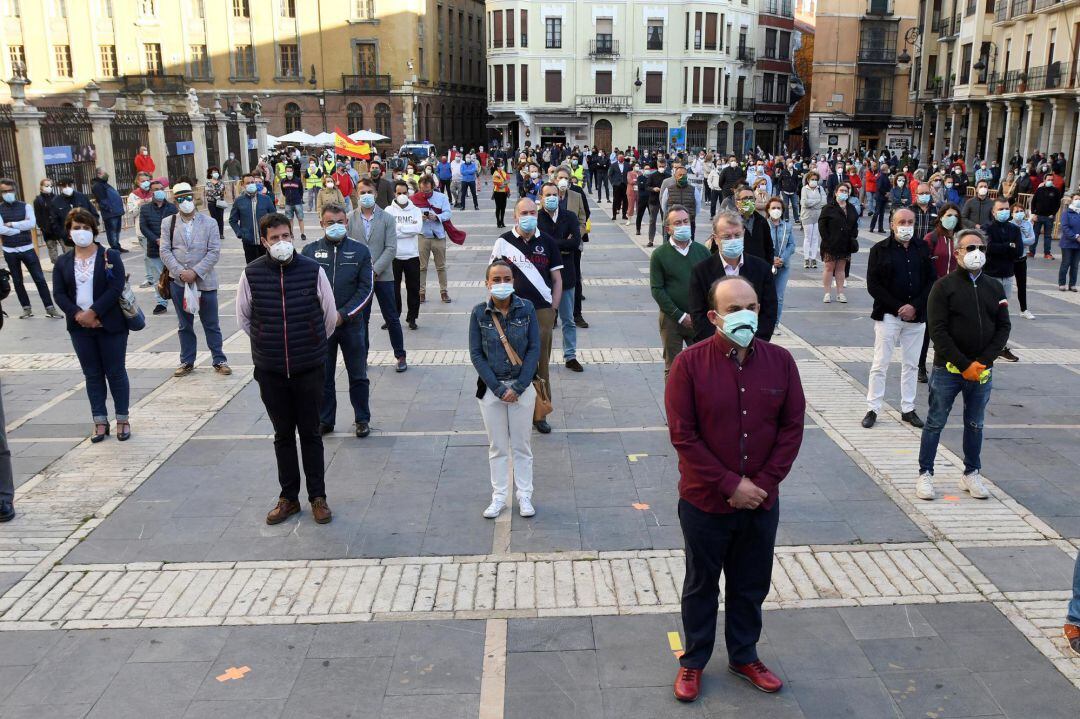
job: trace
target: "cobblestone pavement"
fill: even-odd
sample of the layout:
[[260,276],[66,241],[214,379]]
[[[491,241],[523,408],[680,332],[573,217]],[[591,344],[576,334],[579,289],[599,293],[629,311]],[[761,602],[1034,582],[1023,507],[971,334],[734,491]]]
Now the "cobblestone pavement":
[[[17,476],[17,521],[0,526],[0,717],[39,716],[615,717],[873,717],[1075,717],[1080,700],[1080,660],[1069,655],[1059,633],[1080,532],[1078,381],[1080,352],[1075,335],[1075,297],[1054,288],[1055,263],[1031,260],[1030,300],[1036,321],[1014,320],[1013,346],[1022,362],[998,368],[986,425],[985,472],[994,497],[980,503],[958,490],[959,415],[944,434],[937,478],[943,497],[930,504],[913,499],[919,433],[898,420],[898,366],[891,367],[887,407],[875,429],[860,428],[873,337],[863,276],[866,252],[856,254],[846,305],[823,305],[817,274],[794,269],[777,338],[797,360],[809,402],[804,450],[782,490],[782,520],[760,654],[788,683],[781,695],[763,696],[725,676],[719,656],[707,672],[702,701],[678,706],[669,693],[681,641],[678,600],[684,563],[675,509],[677,466],[662,412],[662,364],[643,239],[597,210],[584,262],[587,329],[577,331],[583,375],[562,370],[561,332],[554,335],[552,435],[535,437],[537,517],[528,520],[506,513],[494,522],[479,517],[487,497],[486,440],[473,397],[466,336],[468,309],[483,297],[482,271],[495,230],[488,202],[481,211],[457,213],[468,242],[447,252],[452,304],[424,304],[417,331],[405,333],[411,370],[395,374],[386,334],[372,323],[372,436],[361,441],[341,432],[326,437],[327,485],[335,521],[317,528],[306,514],[273,528],[261,522],[276,493],[269,426],[254,386],[246,338],[236,332],[232,295],[243,257],[230,233],[222,258],[222,312],[232,377],[217,377],[200,351],[195,374],[174,380],[178,349],[173,319],[156,317],[128,343],[134,437],[127,444],[91,444],[82,375],[61,324],[42,318],[7,323],[0,348],[0,375]],[[141,277],[141,255],[123,256],[133,279]],[[341,392],[338,425],[349,427],[347,395]],[[919,385],[919,412],[925,415],[925,386]],[[863,249],[879,237],[863,233]]]

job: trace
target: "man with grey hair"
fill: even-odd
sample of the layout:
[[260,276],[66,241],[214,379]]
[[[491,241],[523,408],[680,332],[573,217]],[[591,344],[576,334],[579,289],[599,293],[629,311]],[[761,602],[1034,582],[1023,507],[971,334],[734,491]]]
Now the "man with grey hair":
[[656,248],[650,257],[650,281],[651,293],[659,308],[659,330],[663,351],[666,378],[675,359],[685,346],[693,344],[695,336],[693,318],[690,312],[690,281],[693,267],[709,259],[710,255],[704,244],[693,242],[690,215],[687,209],[681,205],[674,205],[669,208],[664,221],[665,234],[669,236],[669,241]]

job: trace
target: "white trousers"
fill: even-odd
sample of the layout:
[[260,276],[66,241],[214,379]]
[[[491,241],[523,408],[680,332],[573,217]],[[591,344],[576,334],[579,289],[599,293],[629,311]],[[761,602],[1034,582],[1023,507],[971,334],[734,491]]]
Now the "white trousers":
[[478,402],[489,440],[489,464],[492,489],[492,499],[506,502],[510,480],[511,456],[516,496],[531,498],[533,490],[533,457],[531,446],[532,420],[536,397],[535,389],[530,385],[515,403],[507,403],[498,398],[489,389]]
[[804,236],[803,245],[803,250],[804,258],[808,260],[816,260],[820,259],[820,233],[816,222],[814,223],[808,223],[803,226],[803,232]]
[[914,410],[917,386],[917,367],[926,323],[914,323],[901,321],[897,316],[886,314],[883,321],[874,321],[875,334],[874,357],[870,371],[867,399],[868,411],[880,412],[885,391],[887,370],[892,358],[894,348],[899,346],[901,351],[901,411],[906,412]]

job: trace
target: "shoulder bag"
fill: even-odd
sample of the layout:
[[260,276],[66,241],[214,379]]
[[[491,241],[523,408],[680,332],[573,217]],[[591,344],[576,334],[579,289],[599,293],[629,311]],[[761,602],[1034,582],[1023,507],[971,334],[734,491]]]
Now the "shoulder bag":
[[[172,281],[171,274],[167,266],[162,263],[162,269],[156,287],[156,291],[159,297],[165,300],[171,300],[171,283]],[[169,241],[170,251],[173,251],[173,239],[177,222],[177,215],[172,215],[173,221],[170,226]]]
[[[145,314],[139,306],[135,295],[129,283],[129,276],[125,276],[123,289],[117,301],[130,331],[139,331],[145,328],[146,324]],[[106,261],[105,272],[107,277],[112,278],[113,265],[109,261],[107,249],[105,257]]]
[[[536,395],[533,416],[533,421],[537,422],[547,417],[553,410],[549,388],[546,380],[535,376],[532,383]],[[511,346],[504,332],[497,316],[493,313],[492,318],[501,341],[511,363],[516,366],[523,365],[521,358]]]

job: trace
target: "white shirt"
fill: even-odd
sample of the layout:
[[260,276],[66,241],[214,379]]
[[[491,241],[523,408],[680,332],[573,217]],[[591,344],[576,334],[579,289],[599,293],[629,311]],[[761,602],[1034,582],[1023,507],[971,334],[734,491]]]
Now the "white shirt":
[[727,260],[729,258],[723,258],[724,260],[723,266],[726,276],[738,276],[743,265],[743,257],[741,254],[737,266],[732,267]]
[[93,304],[93,282],[97,252],[85,260],[74,256],[74,273],[76,285],[76,305],[83,310],[89,309]]
[[688,242],[684,248],[681,248],[676,242],[673,237],[669,237],[669,242],[673,248],[683,256],[687,256],[690,250],[690,243]]
[[405,207],[393,202],[385,208],[385,212],[394,217],[397,241],[395,259],[406,260],[419,257],[418,242],[418,237],[422,230],[424,222],[421,210],[410,201]]

